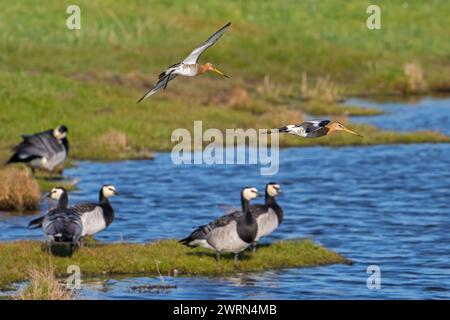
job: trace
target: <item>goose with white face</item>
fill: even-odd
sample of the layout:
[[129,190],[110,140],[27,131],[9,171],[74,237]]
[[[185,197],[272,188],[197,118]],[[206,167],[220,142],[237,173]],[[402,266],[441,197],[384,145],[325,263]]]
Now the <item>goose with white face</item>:
[[234,264],[237,268],[238,256],[239,253],[249,247],[256,237],[257,231],[257,226],[256,221],[250,209],[249,201],[258,197],[258,190],[253,187],[246,187],[241,190],[241,201],[242,209],[236,214],[228,214],[218,218],[207,224],[201,226],[196,229],[187,237],[178,241],[181,243],[190,247],[202,247],[216,251],[216,260],[219,261],[221,253],[229,252],[234,253]]
[[54,200],[59,200],[64,193],[66,192],[63,188],[59,187],[56,187],[52,189],[48,195],[48,197]]
[[252,188],[247,188],[243,189],[242,193],[245,200],[249,201],[253,199],[258,197],[258,190],[256,188],[250,187]]
[[61,125],[57,127],[53,130],[53,135],[56,139],[61,140],[67,137],[68,130],[66,126],[62,125]]
[[82,237],[87,236],[92,236],[108,227],[115,219],[115,212],[109,201],[112,196],[118,195],[116,188],[110,184],[105,184],[100,188],[99,195],[99,203],[81,203],[75,205],[71,208],[81,216],[83,228],[82,233]]
[[66,126],[61,125],[56,128],[33,134],[28,134],[22,135],[23,141],[15,146],[13,147],[14,153],[8,161],[7,164],[23,162],[28,165],[32,170],[33,172],[37,169],[49,171],[52,175],[56,168],[62,166],[68,155],[69,151],[69,142],[67,138],[68,130]]
[[104,185],[102,188],[102,192],[104,197],[107,198],[109,198],[113,196],[118,195],[118,193],[115,187],[116,186],[110,185]]
[[281,189],[279,183],[271,182],[266,185],[265,192],[265,203],[263,204],[252,205],[251,210],[256,220],[258,228],[257,229],[257,234],[252,245],[252,251],[255,252],[257,243],[261,237],[267,236],[274,232],[279,226],[283,220],[283,211],[276,201],[276,197],[281,193]]
[[275,197],[279,195],[281,191],[280,186],[279,184],[273,183],[269,183],[266,188],[267,194],[271,197]]
[[73,210],[67,206],[68,202],[68,196],[66,190],[62,187],[54,187],[48,195],[51,199],[58,200],[58,204],[56,208],[50,209],[46,215],[31,222],[30,225],[42,226],[46,240],[51,243],[54,242],[70,242],[73,250],[78,243],[81,237],[82,225],[81,217]]

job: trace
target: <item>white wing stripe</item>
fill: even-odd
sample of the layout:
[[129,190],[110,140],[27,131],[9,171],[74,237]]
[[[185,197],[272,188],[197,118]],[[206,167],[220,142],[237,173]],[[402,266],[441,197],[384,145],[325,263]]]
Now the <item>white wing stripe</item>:
[[186,57],[183,61],[184,64],[196,64],[198,60],[198,59],[203,52],[204,51],[215,43],[228,29],[231,24],[230,22],[223,27],[217,31],[212,35],[202,44],[191,52],[188,57]]

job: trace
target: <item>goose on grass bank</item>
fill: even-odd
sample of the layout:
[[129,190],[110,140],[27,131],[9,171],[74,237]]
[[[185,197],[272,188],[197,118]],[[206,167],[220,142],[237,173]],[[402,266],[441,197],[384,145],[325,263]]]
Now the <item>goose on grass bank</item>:
[[115,217],[115,213],[110,203],[109,199],[111,196],[118,195],[118,193],[113,185],[108,184],[101,187],[99,194],[99,203],[85,203],[77,204],[71,207],[73,211],[80,215],[82,222],[83,229],[82,232],[82,237],[91,236],[107,228],[113,221]]
[[33,229],[41,228],[44,220],[49,213],[54,209],[67,209],[68,207],[68,195],[66,190],[62,187],[55,187],[48,193],[46,197],[58,201],[57,204],[56,208],[50,209],[45,215],[35,219],[29,222],[28,227],[28,228]]
[[56,128],[30,135],[22,135],[22,142],[13,147],[14,154],[11,157],[6,164],[16,163],[21,162],[26,164],[31,168],[34,174],[36,168],[53,173],[56,168],[64,163],[69,153],[69,143],[67,137],[68,130],[66,126],[61,125]]
[[[255,252],[257,243],[262,237],[270,235],[274,231],[276,230],[283,220],[283,210],[278,204],[275,198],[279,195],[280,191],[280,185],[273,182],[271,182],[266,185],[265,190],[265,203],[261,205],[261,204],[250,205],[250,209],[255,219],[258,227],[257,230],[257,234],[252,244],[252,251]],[[242,211],[236,210],[232,210],[229,214],[236,217],[242,216]]]
[[[114,211],[109,201],[110,197],[118,194],[115,187],[112,185],[105,185],[100,189],[99,196],[99,203],[80,203],[69,208],[80,216],[82,223],[82,237],[93,235],[105,229],[113,222],[115,215]],[[44,216],[33,220],[29,223],[28,227],[33,229],[42,227],[43,222],[46,216]],[[58,204],[58,207],[67,208],[67,194],[64,194]],[[52,196],[53,189],[51,194]]]
[[55,200],[58,200],[58,204],[56,208],[50,210],[44,218],[43,217],[42,226],[46,240],[51,243],[56,242],[71,242],[73,248],[78,244],[81,237],[82,227],[82,222],[80,216],[75,212],[69,208],[67,208],[68,197],[65,189],[61,187],[57,187],[52,189],[49,197]]
[[250,209],[249,201],[259,196],[256,188],[250,187],[246,187],[241,190],[241,195],[242,215],[225,215],[205,225],[201,226],[196,229],[187,237],[178,242],[193,248],[199,246],[216,251],[216,259],[219,261],[221,253],[230,252],[234,253],[234,265],[237,267],[239,253],[251,245],[257,234],[257,223]]
[[262,237],[270,235],[274,231],[276,230],[283,220],[283,210],[278,204],[275,198],[281,192],[279,184],[273,182],[266,184],[265,193],[265,201],[264,205],[251,205],[251,211],[255,217],[258,227],[257,234],[254,241],[252,245],[253,252],[255,252],[257,243]]

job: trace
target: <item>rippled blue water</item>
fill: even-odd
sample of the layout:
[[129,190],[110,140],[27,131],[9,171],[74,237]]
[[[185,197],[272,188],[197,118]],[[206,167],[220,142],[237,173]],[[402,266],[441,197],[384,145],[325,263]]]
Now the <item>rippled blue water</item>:
[[403,131],[431,130],[443,133],[449,136],[450,132],[450,114],[449,110],[450,106],[450,99],[446,98],[437,99],[435,98],[425,98],[409,103],[400,102],[382,103],[369,102],[361,99],[350,99],[346,103],[357,105],[377,108],[383,110],[386,114],[374,117],[369,116],[361,117],[356,117],[351,121],[358,122],[369,123],[381,128]]
[[[321,147],[283,149],[280,153],[280,172],[274,177],[261,177],[257,166],[194,165],[190,166],[176,166],[171,163],[169,154],[158,154],[155,161],[129,161],[113,163],[80,162],[77,167],[66,171],[67,176],[80,178],[79,190],[70,194],[72,202],[95,200],[101,183],[114,183],[122,195],[112,200],[118,217],[109,228],[95,237],[100,240],[142,242],[162,238],[184,237],[194,227],[224,213],[221,204],[239,206],[239,191],[242,186],[252,185],[262,189],[268,181],[274,180],[281,183],[284,193],[278,200],[285,210],[285,221],[272,237],[268,237],[265,242],[281,239],[307,237],[343,254],[355,262],[352,266],[337,265],[313,268],[284,270],[217,278],[197,277],[193,278],[165,277],[165,283],[178,286],[164,293],[139,293],[132,290],[133,286],[161,283],[159,278],[129,278],[100,280],[84,284],[81,294],[83,298],[194,299],[344,299],[450,298],[450,144],[401,145],[333,148]],[[381,106],[391,113],[382,116],[363,119],[380,125],[380,120],[385,128],[403,129],[404,122],[398,122],[398,118],[411,119],[406,129],[428,127],[448,133],[450,125],[450,104],[448,100],[425,100],[424,106]],[[31,216],[0,214],[0,240],[43,238],[39,230],[31,231],[25,228]],[[381,267],[381,290],[369,290],[366,285],[367,276],[366,267],[373,264]],[[434,120],[435,111],[440,119]],[[429,108],[429,113],[420,108]]]

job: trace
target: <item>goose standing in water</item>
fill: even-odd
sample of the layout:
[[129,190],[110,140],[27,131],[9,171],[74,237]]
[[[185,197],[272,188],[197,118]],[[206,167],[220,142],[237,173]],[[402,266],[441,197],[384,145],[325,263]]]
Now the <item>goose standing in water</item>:
[[234,266],[237,267],[239,253],[251,245],[257,234],[257,224],[255,218],[250,210],[249,200],[258,197],[258,192],[256,188],[250,187],[246,187],[241,190],[242,215],[225,215],[205,225],[199,227],[195,230],[187,237],[179,241],[181,243],[190,247],[195,247],[199,246],[216,251],[216,260],[220,261],[220,254],[226,252],[230,252],[234,253]]
[[34,175],[36,169],[48,171],[52,174],[57,167],[63,164],[67,157],[69,152],[69,143],[67,137],[68,130],[66,126],[62,125],[54,129],[52,129],[31,135],[22,135],[22,142],[17,145],[13,148],[14,153],[6,164],[22,162],[28,165],[32,170]]
[[258,227],[257,234],[252,245],[252,251],[255,252],[256,250],[256,245],[260,238],[271,234],[282,223],[283,219],[283,211],[276,201],[275,197],[281,193],[279,184],[271,182],[266,185],[265,192],[265,205],[252,205],[251,210],[256,220]]
[[53,199],[58,201],[58,206],[47,213],[42,222],[42,226],[46,240],[50,242],[72,242],[72,248],[76,246],[81,237],[82,229],[82,222],[80,216],[75,212],[67,207],[68,198],[66,190],[61,187],[53,188],[49,196]]
[[151,90],[149,91],[136,102],[138,103],[154,94],[162,88],[165,89],[170,81],[174,79],[178,75],[189,77],[192,77],[210,71],[215,72],[227,78],[229,77],[223,73],[210,63],[203,64],[199,64],[198,60],[201,54],[207,49],[216,43],[219,39],[228,29],[231,23],[228,23],[213,34],[203,43],[189,54],[182,62],[172,65],[159,75],[158,80]]
[[317,138],[329,135],[337,131],[344,131],[348,133],[362,137],[364,137],[360,134],[350,130],[344,127],[341,123],[337,122],[333,122],[329,120],[309,120],[311,121],[306,121],[298,125],[287,125],[283,127],[276,129],[270,130],[269,133],[276,131],[284,133],[288,133],[294,135],[306,138]]
[[105,229],[113,222],[115,215],[114,211],[109,201],[110,196],[118,195],[118,193],[113,185],[103,185],[99,192],[99,204],[91,203],[84,203],[75,205],[71,207],[73,211],[80,215],[82,223],[82,237],[93,235]]

